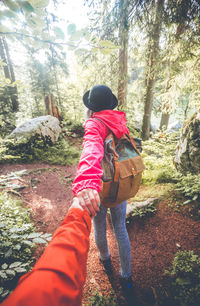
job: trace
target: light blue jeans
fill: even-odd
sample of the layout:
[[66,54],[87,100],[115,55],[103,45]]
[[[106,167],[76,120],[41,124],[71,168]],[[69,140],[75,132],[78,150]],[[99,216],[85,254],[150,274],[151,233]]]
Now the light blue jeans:
[[[126,227],[126,213],[127,201],[126,201],[110,209],[111,219],[113,228],[117,242],[120,260],[120,275],[123,277],[131,277],[131,250],[129,238]],[[107,208],[100,206],[100,210],[97,214],[93,219],[95,235],[95,241],[100,253],[100,258],[103,260],[110,258],[110,253],[108,247],[106,233],[106,226],[107,228],[106,222]]]

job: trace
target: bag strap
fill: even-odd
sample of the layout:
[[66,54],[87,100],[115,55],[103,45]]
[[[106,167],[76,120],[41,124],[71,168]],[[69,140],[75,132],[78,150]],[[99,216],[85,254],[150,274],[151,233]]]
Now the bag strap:
[[98,118],[92,118],[99,121],[105,126],[109,129],[112,138],[113,149],[114,167],[115,168],[114,175],[113,179],[112,186],[110,193],[110,200],[111,202],[115,202],[117,197],[119,184],[119,165],[118,158],[119,156],[116,151],[115,141],[113,132],[108,128],[104,122]]
[[134,139],[134,138],[129,135],[127,133],[125,134],[126,136],[129,140],[136,151],[139,155],[141,155],[139,149],[138,151],[136,143]]
[[114,154],[117,158],[116,157],[116,161],[119,156],[116,151],[115,141],[114,138],[114,134],[106,125],[101,119],[94,117],[96,118],[93,118],[91,119],[95,119],[101,122],[102,124],[108,128],[112,136],[113,144]]

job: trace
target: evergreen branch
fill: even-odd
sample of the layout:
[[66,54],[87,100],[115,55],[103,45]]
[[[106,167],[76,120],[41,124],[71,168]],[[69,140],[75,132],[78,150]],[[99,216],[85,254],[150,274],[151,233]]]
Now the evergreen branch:
[[65,42],[54,42],[50,40],[45,40],[44,38],[44,40],[35,36],[27,34],[15,32],[0,32],[0,35],[14,35],[24,37],[31,38],[37,41],[45,43],[48,43],[52,45],[66,45],[72,47],[77,47],[76,45]]
[[[37,41],[44,43],[48,43],[48,44],[57,46],[60,45],[64,45],[76,48],[78,48],[80,44],[77,43],[76,45],[68,42],[56,42],[49,40],[42,39],[32,35],[22,33],[14,32],[0,32],[0,35],[13,35],[20,36],[21,38],[25,37],[27,38],[31,38]],[[88,43],[88,46],[92,48],[96,48],[100,50],[101,49],[107,49],[107,47],[94,45],[95,44]],[[109,49],[112,49],[112,47],[109,47]],[[113,49],[115,49],[114,47]]]

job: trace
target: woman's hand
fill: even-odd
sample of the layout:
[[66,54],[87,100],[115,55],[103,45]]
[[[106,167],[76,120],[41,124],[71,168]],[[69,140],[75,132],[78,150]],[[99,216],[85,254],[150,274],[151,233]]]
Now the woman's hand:
[[81,205],[83,209],[86,209],[90,215],[94,217],[99,210],[100,202],[100,198],[98,193],[96,190],[88,188],[81,191],[77,194],[77,197],[79,201],[79,205]]

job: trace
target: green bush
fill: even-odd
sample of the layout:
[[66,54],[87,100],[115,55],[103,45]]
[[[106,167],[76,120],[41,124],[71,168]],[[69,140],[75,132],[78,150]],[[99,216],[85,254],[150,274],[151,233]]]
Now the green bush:
[[25,273],[31,269],[32,257],[32,253],[36,243],[41,243],[46,244],[51,238],[51,234],[44,234],[35,232],[34,227],[30,219],[30,215],[27,209],[21,207],[19,200],[13,199],[4,193],[0,193],[0,303],[6,297],[15,286],[20,276]]
[[188,175],[180,175],[175,178],[177,179],[176,190],[178,191],[186,197],[189,199],[182,204],[186,204],[192,201],[198,201],[200,206],[200,174],[196,175],[190,174],[186,174]]
[[169,275],[172,281],[172,289],[171,293],[174,299],[180,304],[176,305],[187,306],[195,306],[200,305],[200,259],[197,254],[196,256],[193,251],[180,251],[175,254],[171,269],[165,272],[168,276]]
[[148,140],[143,142],[144,148],[147,151],[151,154],[152,154],[158,157],[162,157],[169,156],[173,157],[174,155],[175,150],[179,137],[179,133],[163,133],[159,132],[161,133],[154,134],[151,139]]
[[152,185],[162,183],[174,183],[174,177],[177,172],[175,168],[173,163],[175,148],[177,143],[178,137],[178,133],[159,133],[155,135],[154,134],[153,138],[147,141],[143,142],[143,151],[142,155],[146,169],[143,174],[143,183],[147,185]]
[[148,216],[153,215],[156,211],[155,203],[152,203],[148,205],[143,207],[139,208],[136,207],[132,212],[130,217],[128,218],[127,223],[131,222],[129,221],[135,218],[142,218]]
[[64,137],[60,137],[59,141],[53,143],[49,140],[45,139],[39,136],[37,138],[33,137],[27,142],[21,143],[14,142],[13,140],[7,140],[1,143],[0,150],[0,164],[6,163],[17,162],[26,162],[41,161],[53,164],[67,165],[77,163],[80,153],[76,148],[71,146]]
[[172,163],[172,158],[170,157],[157,158],[157,157],[152,155],[146,156],[144,154],[143,158],[146,169],[143,174],[142,181],[144,184],[149,185],[157,184],[162,183],[170,183],[174,182],[174,176],[176,172],[176,170]]
[[75,122],[74,122],[67,126],[68,131],[77,135],[77,137],[83,137],[85,132],[84,131],[83,123]]
[[48,163],[50,164],[69,165],[75,164],[78,162],[80,155],[80,151],[79,153],[78,149],[73,146],[71,146],[64,138],[53,145],[52,146],[48,146],[47,150],[42,151],[44,152],[39,151],[37,157],[38,159]]
[[111,294],[107,296],[102,294],[99,294],[99,292],[95,292],[89,299],[89,303],[86,305],[99,306],[116,306],[117,304],[117,300],[113,293],[111,293]]
[[142,138],[141,137],[141,132],[136,129],[132,123],[132,121],[128,120],[127,125],[128,128],[132,137]]

